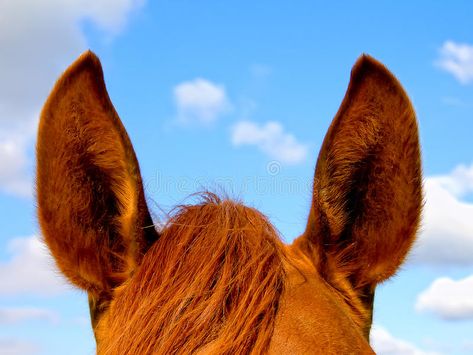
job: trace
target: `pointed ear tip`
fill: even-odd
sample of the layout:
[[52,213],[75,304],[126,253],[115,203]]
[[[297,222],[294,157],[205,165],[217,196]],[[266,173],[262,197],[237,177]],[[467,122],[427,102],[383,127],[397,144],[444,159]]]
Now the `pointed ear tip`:
[[83,61],[91,64],[95,66],[101,66],[100,61],[98,57],[94,52],[89,49],[90,50],[87,50],[80,55],[76,61],[77,62]]
[[92,51],[88,50],[80,55],[64,72],[57,81],[54,87],[51,92],[47,101],[48,102],[51,97],[54,97],[72,82],[76,81],[76,79],[81,77],[81,74],[92,73],[93,77],[98,80],[98,83],[102,82],[103,86],[104,84],[103,72],[100,60]]
[[81,72],[85,70],[90,70],[97,74],[103,75],[101,63],[98,57],[91,50],[87,50],[80,55],[69,67],[63,75],[64,76],[69,76],[75,74],[73,73]]
[[106,91],[103,72],[100,60],[92,51],[88,50],[80,55],[64,72],[56,82],[47,99],[43,106],[40,116],[40,122],[45,121],[45,112],[48,112],[49,108],[57,103],[57,99],[63,96],[64,93],[75,83],[79,81],[81,77],[83,78],[85,74],[89,73],[94,79],[94,86],[100,91]]
[[401,96],[409,106],[413,106],[406,91],[403,86],[393,73],[382,63],[370,55],[363,53],[357,60],[354,65],[351,72],[350,82],[355,85],[370,78],[374,79],[380,85],[394,89],[394,92]]
[[381,75],[387,76],[388,78],[397,82],[397,80],[393,74],[387,69],[385,65],[373,57],[365,53],[363,53],[357,60],[354,65],[352,69],[351,74],[352,78],[360,77],[358,76],[369,73],[377,73]]
[[88,50],[80,55],[64,72],[60,77],[56,83],[55,86],[51,92],[50,96],[58,93],[63,86],[67,86],[71,82],[75,81],[74,79],[81,77],[81,74],[90,73],[97,79],[103,82],[103,72],[100,60],[92,51]]

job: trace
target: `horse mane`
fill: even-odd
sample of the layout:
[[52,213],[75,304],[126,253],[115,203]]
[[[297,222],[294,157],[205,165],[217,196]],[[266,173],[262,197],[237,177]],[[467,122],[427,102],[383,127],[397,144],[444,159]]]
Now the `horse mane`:
[[254,209],[210,193],[204,193],[200,204],[179,206],[162,229],[159,238],[146,254],[140,267],[129,281],[117,289],[109,311],[98,324],[101,340],[98,345],[98,354],[164,354],[206,352],[223,354],[250,353],[260,354],[267,351],[272,335],[280,297],[284,289],[283,245],[274,229],[264,215]]

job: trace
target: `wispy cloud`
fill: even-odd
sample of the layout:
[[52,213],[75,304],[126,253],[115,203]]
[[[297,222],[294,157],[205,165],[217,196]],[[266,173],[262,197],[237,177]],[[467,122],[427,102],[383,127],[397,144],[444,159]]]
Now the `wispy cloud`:
[[[32,157],[29,153],[33,150],[33,143],[36,130],[36,116],[30,114],[23,116],[22,114],[10,116],[11,121],[2,121],[2,109],[7,108],[8,104],[2,107],[2,99],[0,94],[0,193],[22,197],[31,198],[33,195]],[[34,119],[24,118],[27,117],[34,117]],[[0,79],[0,92],[2,84]]]
[[454,76],[461,84],[468,84],[473,82],[473,45],[462,43],[458,43],[451,41],[446,41],[439,50],[440,58],[436,61],[436,65]]
[[54,323],[58,322],[59,318],[58,314],[56,312],[46,309],[31,307],[14,307],[8,308],[2,307],[4,308],[0,308],[0,324],[12,324],[32,320],[39,320]]
[[294,164],[301,163],[306,159],[308,151],[308,145],[299,142],[293,134],[286,132],[283,126],[278,122],[271,121],[261,125],[251,121],[240,121],[233,126],[231,139],[234,146],[251,145],[255,146],[261,151],[273,159],[278,160],[283,163]]
[[40,348],[35,344],[31,342],[12,338],[0,338],[0,354],[5,355],[29,355],[36,354],[40,353]]
[[460,165],[449,174],[445,175],[428,177],[425,181],[425,187],[426,201],[421,233],[412,253],[411,261],[415,263],[421,263],[435,265],[473,265],[473,243],[473,204],[462,198],[473,192],[473,166]]
[[88,44],[82,28],[82,22],[87,21],[103,30],[105,34],[116,34],[123,28],[131,12],[143,4],[143,0],[71,0],[67,1],[45,0],[40,2],[33,0],[23,0],[21,1],[2,1],[0,7],[0,45],[3,50],[0,59],[0,123],[7,124],[23,123],[30,120],[32,115],[38,112],[41,105],[57,76]]
[[7,251],[11,254],[11,258],[5,262],[0,263],[0,291],[0,295],[16,295],[21,294],[52,295],[66,291],[71,288],[67,286],[64,280],[55,269],[54,262],[52,258],[49,254],[45,245],[41,242],[37,236],[23,238],[15,238],[10,241],[7,247]]
[[463,279],[455,280],[445,277],[436,279],[429,287],[418,296],[416,303],[416,310],[422,312],[430,312],[443,319],[450,320],[456,320],[473,319],[473,275]]
[[254,64],[250,66],[250,72],[253,77],[257,79],[262,79],[266,78],[270,76],[272,72],[272,68],[270,66],[263,64]]
[[173,90],[174,98],[177,110],[177,118],[180,123],[191,123],[208,124],[214,122],[222,115],[229,111],[231,105],[226,93],[225,87],[202,78],[198,78],[191,81],[184,82],[177,85]]
[[[0,58],[0,128],[2,145],[0,149],[0,190],[19,195],[31,194],[28,185],[32,179],[25,179],[25,169],[21,165],[26,163],[27,149],[31,148],[35,133],[36,122],[41,106],[58,75],[79,53],[86,49],[87,42],[82,25],[84,21],[96,26],[107,36],[113,36],[122,30],[133,10],[142,6],[144,0],[71,0],[67,1],[49,0],[40,1],[30,0],[20,1],[0,1],[0,47],[2,51]],[[17,158],[17,162],[10,164],[11,160]]]
[[378,326],[374,326],[370,334],[371,344],[377,355],[440,355],[436,352],[425,351],[418,348],[414,345],[404,340],[396,338],[388,332],[385,328]]
[[444,188],[455,196],[460,198],[470,193],[473,193],[473,164],[469,166],[463,164],[456,167],[450,174],[442,176],[431,177],[430,180],[435,182]]
[[28,197],[32,195],[32,179],[28,172],[28,158],[26,153],[27,147],[26,148],[27,142],[20,136],[10,133],[3,137],[0,133],[0,189],[9,194],[11,194]]
[[446,96],[441,98],[441,101],[444,105],[457,108],[467,108],[473,106],[468,102],[464,102],[466,101],[456,97]]

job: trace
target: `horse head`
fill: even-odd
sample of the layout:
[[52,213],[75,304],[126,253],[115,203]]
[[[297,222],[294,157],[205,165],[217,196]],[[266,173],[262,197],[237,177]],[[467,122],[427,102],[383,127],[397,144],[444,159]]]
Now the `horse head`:
[[87,51],[59,79],[42,109],[37,144],[37,188],[38,214],[43,236],[60,270],[70,282],[88,293],[91,318],[99,354],[197,353],[226,354],[252,353],[297,354],[311,353],[340,354],[372,353],[369,343],[375,287],[398,271],[415,239],[422,203],[421,163],[416,118],[410,101],[397,79],[379,62],[364,54],[354,65],[346,95],[324,139],[315,170],[312,199],[305,232],[290,245],[284,244],[267,218],[257,210],[207,192],[198,204],[178,207],[161,228],[155,228],[147,206],[138,162],[129,138],[107,94],[100,62],[93,53]]

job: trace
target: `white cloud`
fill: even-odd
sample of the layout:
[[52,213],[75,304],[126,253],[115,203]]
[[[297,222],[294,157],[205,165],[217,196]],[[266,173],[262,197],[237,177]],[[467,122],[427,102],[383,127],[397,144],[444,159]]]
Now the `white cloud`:
[[452,320],[473,319],[473,275],[457,281],[446,277],[436,279],[430,286],[417,297],[416,306],[416,310],[422,312],[428,311],[443,319]]
[[0,190],[1,190],[7,193],[27,197],[32,195],[32,180],[28,172],[29,164],[27,153],[28,140],[22,135],[11,132],[6,133],[2,132],[0,134]]
[[0,59],[0,122],[12,124],[23,122],[30,119],[32,113],[37,113],[58,75],[80,52],[86,49],[87,42],[81,26],[84,21],[88,21],[99,26],[108,34],[118,32],[124,25],[131,10],[141,5],[143,0],[44,0],[40,2],[33,0],[8,0],[0,2],[0,46],[3,50]]
[[473,163],[471,166],[461,165],[455,168],[449,175],[443,176],[433,177],[430,179],[438,183],[438,184],[446,189],[457,197],[462,197],[468,194],[473,192]]
[[462,350],[469,353],[473,353],[473,340],[466,340],[462,342],[461,346],[461,350]]
[[[70,16],[76,18],[89,19],[94,22],[105,31],[116,34],[122,30],[125,25],[130,14],[133,11],[143,6],[146,0],[72,0],[68,0],[66,6],[69,10]],[[50,0],[56,6],[63,3],[63,0]]]
[[425,184],[426,201],[421,232],[412,253],[411,262],[438,265],[473,265],[473,204],[462,200],[462,198],[473,191],[473,165],[469,167],[461,165],[448,175],[430,177],[426,179]]
[[10,324],[17,323],[30,320],[41,320],[49,322],[54,323],[58,322],[59,318],[57,314],[50,310],[38,308],[30,307],[16,307],[14,308],[0,308],[0,324]]
[[234,146],[249,145],[253,145],[257,147],[263,152],[273,159],[279,160],[284,163],[296,164],[305,160],[308,152],[308,146],[299,142],[292,134],[285,132],[283,126],[277,122],[268,122],[261,126],[254,122],[250,121],[239,121],[232,129],[232,142]]
[[201,78],[198,78],[191,81],[184,82],[177,85],[173,90],[175,103],[177,107],[178,121],[185,123],[197,122],[198,123],[208,124],[216,121],[219,117],[230,109],[230,104],[226,94],[225,87]]
[[38,237],[35,236],[26,238],[15,238],[11,240],[7,246],[7,250],[12,256],[8,261],[0,263],[0,291],[0,295],[32,294],[47,295],[53,295],[72,289],[65,282],[63,278],[55,268],[53,260],[48,251],[46,246],[40,241]]
[[[21,161],[27,156],[27,150],[32,144],[35,134],[35,129],[38,113],[49,91],[62,70],[78,56],[88,45],[81,25],[86,21],[95,25],[102,30],[105,35],[114,35],[122,29],[131,11],[143,5],[144,0],[41,0],[2,0],[0,4],[0,47],[2,51],[0,58],[0,129],[2,142],[7,137],[9,147],[2,146],[0,154],[0,189],[16,194],[24,195],[26,190],[25,185],[25,169],[17,164],[10,165],[3,161],[13,154]],[[13,184],[16,179],[21,184]],[[32,180],[30,175],[28,183]]]
[[436,63],[439,67],[453,75],[460,83],[465,84],[473,82],[473,45],[457,43],[450,41],[445,41],[440,50],[440,57]]
[[40,349],[37,345],[30,342],[25,341],[11,338],[0,338],[0,354],[5,355],[25,355],[36,354],[40,353]]
[[412,344],[406,341],[396,338],[390,334],[387,330],[382,327],[378,326],[374,326],[371,332],[370,337],[370,341],[371,345],[375,351],[379,355],[438,355],[438,353],[425,351],[418,348]]

